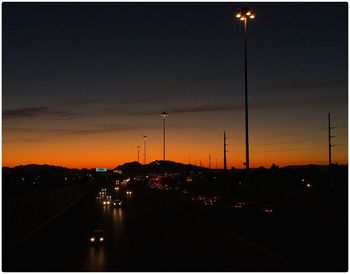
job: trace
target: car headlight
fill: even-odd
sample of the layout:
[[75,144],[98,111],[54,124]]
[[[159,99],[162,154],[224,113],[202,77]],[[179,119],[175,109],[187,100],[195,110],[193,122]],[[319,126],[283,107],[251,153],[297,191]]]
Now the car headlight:
[[100,239],[101,243],[104,239],[102,236]]
[[109,200],[107,203],[108,204],[110,204]]
[[90,237],[90,241],[93,242],[96,240],[92,237],[91,239]]
[[120,205],[123,203],[119,202],[119,206]]
[[105,205],[106,203],[104,200],[103,204]]

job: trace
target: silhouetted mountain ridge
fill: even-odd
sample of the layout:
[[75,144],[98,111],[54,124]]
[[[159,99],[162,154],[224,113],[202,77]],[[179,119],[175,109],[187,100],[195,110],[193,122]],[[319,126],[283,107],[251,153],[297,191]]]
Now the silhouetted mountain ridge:
[[[201,167],[189,164],[185,164],[172,161],[157,160],[152,162],[145,165],[141,164],[136,161],[132,162],[128,162],[118,166],[111,170],[121,170],[126,173],[138,174],[142,174],[147,172],[166,172],[199,171],[205,171],[216,170],[214,169],[210,169],[205,167]],[[96,170],[93,168],[89,169],[85,168],[80,169],[76,168],[70,168],[59,166],[44,164],[43,165],[37,164],[29,164],[27,165],[21,165],[14,167],[3,167],[2,170],[3,174],[7,174],[16,172],[20,173],[24,172],[25,173],[34,174],[32,175],[43,173],[54,174],[58,174],[79,172],[93,172]],[[295,170],[308,168],[309,169],[317,169],[321,171],[325,171],[328,169],[328,165],[307,164],[308,165],[292,165],[281,167],[276,166],[275,168],[288,169],[293,169]],[[260,167],[258,168],[250,168],[253,170],[260,169],[262,168],[267,170],[271,168]]]
[[43,164],[44,165],[33,164],[30,164],[26,165],[20,165],[12,168],[8,167],[3,167],[2,172],[3,170],[3,174],[16,173],[22,173],[34,175],[39,175],[43,173],[51,174],[54,175],[58,175],[77,172],[80,169],[72,168],[68,168],[59,166]]
[[129,174],[137,174],[152,173],[171,172],[175,172],[198,171],[208,171],[209,169],[208,168],[200,167],[188,164],[179,163],[172,161],[164,161],[162,160],[160,161],[157,160],[145,165],[143,165],[137,162],[132,162],[126,163],[122,165],[117,166],[114,170],[120,170],[124,173]]

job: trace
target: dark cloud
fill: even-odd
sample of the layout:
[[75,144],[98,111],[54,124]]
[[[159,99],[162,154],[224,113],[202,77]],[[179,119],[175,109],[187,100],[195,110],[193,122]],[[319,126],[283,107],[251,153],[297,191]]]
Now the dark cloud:
[[20,138],[15,138],[7,139],[3,139],[3,143],[19,143],[17,142],[24,143],[39,143],[44,142],[49,140],[51,139],[45,138],[36,138],[26,137],[22,137]]
[[[183,113],[190,113],[211,112],[216,112],[229,111],[242,110],[243,106],[236,104],[217,104],[213,105],[193,106],[174,108],[166,108],[166,111],[173,114],[174,113],[180,114]],[[157,111],[152,111],[134,112],[130,114],[139,115],[158,115],[165,110],[160,109]]]
[[199,85],[206,84],[204,85],[216,83],[219,81],[223,81],[228,79],[231,77],[230,72],[225,71],[227,72],[215,73],[197,74],[189,76],[186,75],[179,79],[175,80],[174,84],[194,85],[196,85],[201,84]]
[[93,128],[73,129],[67,129],[49,130],[46,132],[51,133],[55,133],[55,134],[59,133],[71,135],[78,135],[97,134],[106,133],[121,132],[137,130],[150,130],[159,128],[151,125],[141,124],[105,124],[103,125],[99,125]]
[[337,79],[328,80],[316,79],[309,79],[311,80],[293,81],[288,83],[278,84],[268,88],[264,88],[260,89],[261,91],[266,92],[279,92],[286,91],[290,92],[293,91],[308,90],[312,90],[312,91],[331,87],[336,88],[345,88],[347,91],[347,80]]
[[121,101],[121,103],[129,104],[140,103],[147,103],[153,101],[154,101],[154,99],[146,98],[139,98],[137,99],[126,99]]
[[70,104],[74,106],[83,106],[95,104],[105,101],[107,101],[107,99],[72,99],[74,100],[70,100],[69,103]]
[[15,132],[21,134],[31,133],[42,134],[77,135],[96,134],[116,132],[130,131],[143,129],[146,130],[150,130],[160,128],[152,125],[140,124],[103,124],[101,125],[97,125],[93,127],[89,128],[62,128],[56,129],[34,128],[25,128],[9,126],[4,127],[4,131],[8,131]]
[[331,95],[329,96],[325,96],[321,97],[301,98],[294,100],[277,101],[267,102],[252,104],[251,109],[254,110],[271,110],[291,108],[295,108],[299,109],[302,107],[308,107],[319,106],[330,105],[330,104],[342,102],[344,100],[343,96],[337,95]]
[[[174,114],[191,113],[220,112],[225,112],[244,111],[244,102],[231,104],[227,103],[212,104],[195,106],[173,107],[166,107],[155,110],[130,110],[130,107],[124,106],[120,106],[105,108],[93,111],[89,113],[73,113],[68,111],[60,110],[48,107],[41,107],[21,108],[3,111],[3,116],[4,120],[8,119],[25,118],[49,117],[52,119],[77,119],[90,116],[109,116],[113,115],[126,116],[141,116],[158,115],[165,110],[170,113]],[[250,107],[251,111],[269,110],[292,108],[299,108],[305,106],[320,106],[335,103],[341,103],[343,100],[343,96],[337,95],[332,95],[330,96],[302,98],[292,100],[272,101],[272,100],[265,102],[251,102]],[[142,128],[147,129],[146,125],[114,125],[112,126],[104,127],[90,130],[90,129],[85,130],[85,134],[94,133],[98,131],[102,132],[138,129]],[[68,133],[74,134],[75,131],[79,134],[84,132],[79,132],[79,130],[70,131]]]
[[67,111],[56,110],[49,107],[41,106],[43,107],[36,107],[20,108],[7,110],[3,110],[3,118],[6,119],[27,118],[31,118],[49,116],[55,116],[57,117],[68,118],[76,115],[74,113]]
[[[290,108],[306,106],[325,105],[325,104],[338,103],[343,100],[343,96],[337,95],[332,96],[327,96],[316,98],[301,98],[297,100],[274,101],[253,103],[249,104],[252,111],[259,110],[272,110]],[[185,113],[191,113],[214,112],[224,112],[241,111],[245,108],[243,103],[240,104],[236,103],[237,104],[216,104],[197,106],[190,106],[175,108],[165,108],[167,112],[180,114]],[[164,109],[160,109],[156,111],[150,111],[130,112],[130,114],[137,115],[159,115]]]
[[316,89],[330,87],[346,87],[347,85],[347,81],[345,80],[333,79],[335,80],[314,80],[304,81],[292,82],[289,86],[290,88],[288,89]]
[[[50,136],[51,139],[53,135],[54,136],[77,135],[83,135],[102,134],[120,132],[126,132],[140,130],[158,130],[162,127],[160,125],[140,124],[103,124],[90,127],[72,128],[56,128],[54,129],[36,128],[16,127],[12,126],[4,126],[4,132],[8,133],[10,132],[15,133],[29,140],[26,136],[30,135],[40,135],[40,139],[44,136]],[[173,129],[194,128],[209,128],[209,126],[189,125],[177,124],[173,124],[172,127]],[[37,138],[30,137],[34,140],[37,140]]]
[[129,112],[130,108],[125,106],[117,106],[113,107],[108,107],[96,110],[95,114],[93,115],[102,116],[106,115],[121,114],[127,114]]

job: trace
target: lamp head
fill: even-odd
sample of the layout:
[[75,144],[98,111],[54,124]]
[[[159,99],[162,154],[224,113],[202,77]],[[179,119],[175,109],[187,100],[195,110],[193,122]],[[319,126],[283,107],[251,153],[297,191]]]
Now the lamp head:
[[240,11],[236,13],[235,17],[240,20],[242,21],[246,21],[248,19],[254,19],[255,17],[255,13],[250,9],[246,7],[245,7],[240,10]]
[[168,113],[166,112],[162,112],[161,115],[164,119],[165,118],[168,116]]

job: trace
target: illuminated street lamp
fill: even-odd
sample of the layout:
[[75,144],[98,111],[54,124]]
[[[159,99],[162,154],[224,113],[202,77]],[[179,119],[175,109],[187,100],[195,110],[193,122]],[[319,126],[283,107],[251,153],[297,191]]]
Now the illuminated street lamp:
[[144,164],[146,164],[146,158],[147,160],[146,155],[146,144],[147,136],[143,136],[144,142]]
[[165,162],[165,153],[166,149],[164,148],[166,148],[165,143],[165,122],[166,118],[168,115],[168,113],[167,112],[163,112],[162,111],[161,116],[163,119],[163,159]]
[[248,115],[248,91],[247,70],[247,22],[255,18],[255,13],[251,10],[248,8],[242,8],[242,10],[235,15],[235,17],[244,23],[244,39],[245,61],[245,120],[246,142],[246,161],[245,163],[247,171],[249,171],[249,146]]

